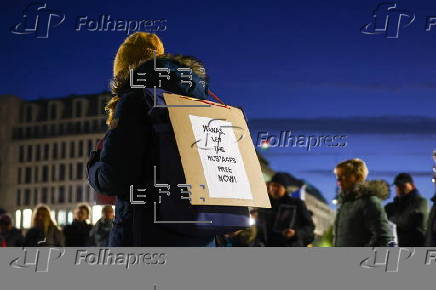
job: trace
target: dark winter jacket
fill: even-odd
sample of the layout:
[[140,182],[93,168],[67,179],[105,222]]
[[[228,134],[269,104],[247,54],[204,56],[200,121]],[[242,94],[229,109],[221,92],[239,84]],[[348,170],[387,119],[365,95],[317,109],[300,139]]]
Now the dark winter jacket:
[[[214,236],[197,237],[192,233],[180,234],[167,229],[161,224],[153,222],[153,204],[141,205],[134,205],[130,203],[129,192],[130,184],[138,188],[147,188],[145,181],[153,180],[153,165],[150,158],[156,148],[151,148],[151,130],[147,113],[153,107],[153,99],[142,89],[130,88],[128,77],[124,79],[116,79],[114,92],[121,98],[115,109],[116,127],[108,130],[104,138],[103,149],[97,158],[88,164],[88,176],[90,185],[98,192],[107,195],[116,196],[116,212],[113,229],[110,235],[110,246],[209,246],[214,244]],[[147,87],[159,86],[159,80],[161,80],[161,89],[169,92],[205,100],[207,96],[207,81],[202,64],[191,57],[163,55],[156,59],[156,68],[170,68],[170,80],[156,77],[153,60],[145,61],[134,70],[134,77],[138,73],[146,73]],[[192,76],[191,85],[182,82],[182,75],[187,73],[177,69],[192,68]]]
[[2,232],[0,232],[0,247],[4,246],[7,247],[19,247],[23,246],[24,240],[23,236],[20,230],[19,230],[14,227],[12,227],[12,229]]
[[385,212],[381,204],[380,196],[386,196],[386,186],[381,186],[381,183],[377,182],[368,181],[357,185],[351,192],[342,192],[339,197],[335,225],[334,245],[337,247],[365,247],[388,246],[394,239],[394,237]]
[[44,235],[44,231],[36,227],[31,228],[26,234],[24,242],[24,247],[63,247],[65,244],[64,237],[62,231],[56,226],[52,226],[48,228],[47,235]]
[[426,229],[426,225],[428,213],[428,205],[427,200],[420,195],[416,189],[414,191],[406,195],[400,197],[396,196],[393,202],[388,203],[385,207],[386,212],[389,220],[396,224],[398,236],[399,244],[400,247],[420,247],[424,246]]
[[[313,241],[314,237],[314,224],[311,216],[305,204],[301,199],[292,197],[287,194],[278,200],[270,197],[271,207],[270,209],[262,208],[259,209],[256,221],[257,233],[257,242],[260,246],[275,247],[305,247]],[[287,238],[282,235],[282,231],[289,228],[296,231],[295,237]]]
[[106,219],[103,218],[99,219],[90,232],[90,238],[91,246],[104,247],[108,247],[109,245],[109,235],[111,231],[113,226],[113,221],[110,219]]
[[428,220],[427,226],[426,237],[425,246],[428,247],[436,247],[436,195],[434,196],[433,196],[431,200],[433,204]]
[[65,246],[70,247],[83,247],[90,246],[90,240],[89,235],[91,230],[93,226],[84,221],[73,220],[72,225],[66,225],[63,230],[65,238]]

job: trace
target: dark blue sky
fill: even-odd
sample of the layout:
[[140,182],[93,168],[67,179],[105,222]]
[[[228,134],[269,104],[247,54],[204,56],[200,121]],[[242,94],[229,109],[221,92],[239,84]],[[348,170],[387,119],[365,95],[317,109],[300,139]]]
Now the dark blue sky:
[[125,36],[125,32],[101,32],[75,31],[77,17],[84,16],[96,19],[102,14],[109,14],[114,19],[166,19],[167,30],[158,34],[164,42],[167,52],[194,55],[204,62],[211,79],[210,88],[230,104],[245,106],[249,118],[288,117],[353,116],[416,115],[433,117],[436,106],[436,25],[430,32],[425,32],[427,16],[436,16],[436,1],[396,1],[398,8],[415,13],[416,19],[410,26],[401,29],[399,39],[389,39],[381,35],[366,35],[359,32],[362,26],[372,21],[372,12],[381,1],[366,0],[352,1],[312,1],[178,1],[63,1],[45,1],[49,8],[66,13],[65,22],[50,30],[48,39],[38,39],[33,35],[17,35],[10,32],[12,26],[22,21],[22,11],[31,1],[16,0],[3,3],[1,15],[1,48],[0,60],[2,71],[0,94],[14,94],[27,99],[59,97],[71,94],[97,93],[107,89],[112,72],[112,61],[117,48]]

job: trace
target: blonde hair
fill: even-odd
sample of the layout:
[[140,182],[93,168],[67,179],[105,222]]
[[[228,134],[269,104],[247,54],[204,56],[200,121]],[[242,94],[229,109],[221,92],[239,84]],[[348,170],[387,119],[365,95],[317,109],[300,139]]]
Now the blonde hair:
[[[32,227],[42,227],[43,230],[45,235],[46,235],[50,227],[55,226],[56,226],[56,223],[51,216],[49,207],[45,205],[38,205],[35,209],[33,213],[32,223]],[[38,213],[42,213],[43,217],[42,225],[39,225],[36,219]]]
[[365,181],[368,175],[369,171],[365,162],[362,160],[358,158],[354,158],[354,159],[347,160],[339,163],[336,165],[335,172],[336,174],[336,169],[340,168],[344,170],[346,175],[354,175],[359,183]]
[[115,94],[114,89],[120,84],[117,84],[120,79],[126,79],[129,73],[129,70],[137,67],[140,63],[153,58],[155,54],[158,56],[164,54],[164,47],[162,41],[156,34],[144,32],[137,32],[128,36],[119,47],[114,60],[113,71],[114,80],[112,83],[112,89],[113,97],[109,100],[105,106],[105,110],[107,114],[106,124],[107,124],[109,128],[115,128],[117,125],[117,121],[114,117],[115,108],[120,98],[119,96]]

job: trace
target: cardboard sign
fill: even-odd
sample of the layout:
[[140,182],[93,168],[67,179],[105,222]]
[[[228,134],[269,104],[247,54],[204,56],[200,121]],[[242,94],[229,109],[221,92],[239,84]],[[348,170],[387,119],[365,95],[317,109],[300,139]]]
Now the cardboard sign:
[[164,98],[167,105],[182,163],[187,184],[191,185],[191,204],[196,205],[216,205],[262,207],[267,208],[271,207],[265,184],[258,159],[252,141],[249,130],[241,110],[230,106],[226,106],[208,101],[209,107],[198,107],[205,104],[198,100],[177,95],[164,93]]

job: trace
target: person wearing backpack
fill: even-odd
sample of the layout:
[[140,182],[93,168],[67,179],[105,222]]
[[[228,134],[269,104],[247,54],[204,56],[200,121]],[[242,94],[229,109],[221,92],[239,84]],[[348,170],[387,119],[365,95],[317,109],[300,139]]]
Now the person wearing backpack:
[[[178,55],[164,54],[163,44],[157,35],[143,32],[139,32],[129,36],[119,48],[114,63],[114,78],[112,82],[112,96],[105,108],[108,113],[107,123],[109,128],[102,142],[101,150],[92,151],[87,165],[89,183],[99,193],[116,197],[116,211],[113,229],[110,234],[109,246],[215,246],[215,232],[206,230],[200,231],[194,226],[179,224],[169,224],[157,223],[153,205],[156,200],[157,188],[152,188],[155,180],[169,180],[180,183],[185,177],[179,160],[164,160],[178,153],[167,111],[160,108],[155,108],[154,103],[162,101],[162,92],[168,92],[199,99],[206,99],[208,94],[207,79],[203,65],[196,58]],[[131,186],[145,189],[145,204],[132,204],[130,197]],[[147,84],[141,88],[131,87],[132,82],[137,85],[145,79]],[[175,212],[183,211],[180,204],[173,204]],[[157,96],[152,87],[157,87],[159,92],[159,100],[153,99]],[[191,72],[190,77],[186,77],[187,69]],[[171,189],[177,189],[176,184],[171,184]],[[159,173],[155,176],[156,167]],[[167,174],[158,174],[163,171]],[[172,179],[173,175],[178,177]]]

